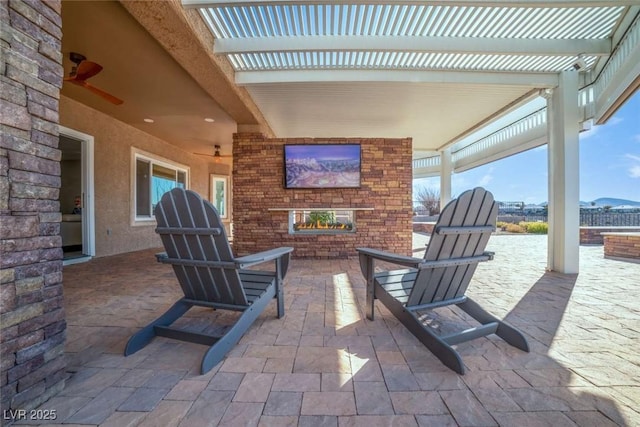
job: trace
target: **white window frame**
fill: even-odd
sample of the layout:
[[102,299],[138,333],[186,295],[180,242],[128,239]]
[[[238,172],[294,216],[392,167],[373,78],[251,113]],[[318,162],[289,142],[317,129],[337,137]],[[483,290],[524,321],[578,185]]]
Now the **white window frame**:
[[79,141],[82,145],[82,173],[82,221],[83,254],[87,257],[70,259],[64,261],[64,265],[86,261],[95,256],[96,252],[95,246],[96,242],[95,217],[95,182],[94,147],[95,145],[94,136],[83,133],[60,125],[59,130],[61,136],[65,136]]
[[152,210],[150,216],[142,215],[137,215],[137,178],[136,174],[137,170],[137,160],[143,160],[149,162],[152,170],[154,164],[155,165],[175,170],[177,172],[185,172],[185,185],[186,189],[190,189],[190,168],[187,166],[148,152],[136,148],[132,148],[131,155],[131,201],[131,221],[132,225],[151,225],[157,223]]

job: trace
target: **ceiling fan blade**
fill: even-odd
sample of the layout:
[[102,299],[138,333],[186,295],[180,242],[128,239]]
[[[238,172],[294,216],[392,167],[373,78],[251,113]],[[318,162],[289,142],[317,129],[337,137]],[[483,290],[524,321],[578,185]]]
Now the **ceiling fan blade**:
[[84,81],[83,80],[81,85],[89,90],[95,94],[116,105],[121,105],[124,101],[102,90],[95,87]]
[[233,156],[231,155],[219,155],[204,153],[199,153],[195,152],[192,154],[200,155],[217,158],[230,158]]
[[94,76],[100,72],[103,68],[102,66],[96,63],[84,60],[80,62],[80,63],[77,67],[75,74],[72,78],[78,80],[85,80],[90,78]]

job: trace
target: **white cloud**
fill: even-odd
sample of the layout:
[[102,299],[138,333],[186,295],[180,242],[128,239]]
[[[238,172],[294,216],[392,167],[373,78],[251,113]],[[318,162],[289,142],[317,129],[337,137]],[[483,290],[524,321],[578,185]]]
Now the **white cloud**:
[[493,179],[493,176],[490,174],[485,174],[480,180],[478,184],[480,186],[485,186],[489,184]]
[[616,116],[615,116],[608,120],[606,124],[611,125],[616,125],[624,121],[624,119]]
[[602,126],[597,125],[593,125],[589,130],[580,133],[579,136],[581,140],[590,138],[597,134]]
[[493,172],[494,171],[494,167],[490,167],[487,173],[481,177],[478,183],[479,186],[487,186],[493,179],[492,171]]
[[640,178],[640,156],[632,154],[627,153],[625,156],[626,158],[630,159],[635,163],[628,169],[629,175],[630,177],[635,178]]
[[599,133],[605,126],[610,129],[611,128],[618,125],[624,121],[624,119],[619,117],[613,117],[608,120],[606,124],[602,125],[597,125],[593,122],[589,122],[590,126],[585,132],[580,132],[579,136],[580,140],[587,139],[592,137]]

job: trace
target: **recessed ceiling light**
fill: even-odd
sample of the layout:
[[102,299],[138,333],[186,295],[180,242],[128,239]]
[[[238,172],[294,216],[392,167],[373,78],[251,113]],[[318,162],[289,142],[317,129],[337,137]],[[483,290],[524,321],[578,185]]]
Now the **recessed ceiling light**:
[[211,123],[215,121],[213,118],[206,117],[208,118],[204,118],[204,121]]
[[154,123],[154,120],[150,118],[144,118],[143,121],[147,123]]

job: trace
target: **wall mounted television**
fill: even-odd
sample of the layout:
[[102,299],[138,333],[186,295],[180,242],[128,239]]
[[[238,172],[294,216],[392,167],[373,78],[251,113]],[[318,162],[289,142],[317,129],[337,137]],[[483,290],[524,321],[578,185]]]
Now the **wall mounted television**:
[[361,171],[361,149],[360,144],[322,144],[288,144],[284,146],[284,186],[289,189],[300,188],[359,188]]

